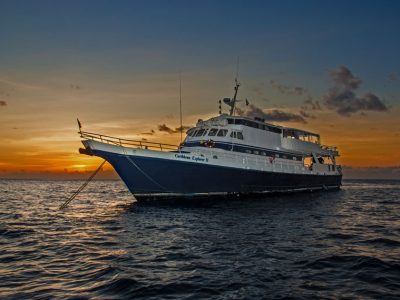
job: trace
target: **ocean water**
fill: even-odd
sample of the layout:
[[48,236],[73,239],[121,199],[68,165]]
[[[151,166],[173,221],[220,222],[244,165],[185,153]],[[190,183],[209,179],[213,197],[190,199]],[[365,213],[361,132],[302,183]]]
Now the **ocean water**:
[[57,208],[82,182],[76,181],[36,181],[0,180],[0,299],[273,299],[400,299],[400,181],[345,181],[342,189],[338,191],[269,196],[265,198],[175,205],[138,205],[120,181],[93,181],[64,212]]

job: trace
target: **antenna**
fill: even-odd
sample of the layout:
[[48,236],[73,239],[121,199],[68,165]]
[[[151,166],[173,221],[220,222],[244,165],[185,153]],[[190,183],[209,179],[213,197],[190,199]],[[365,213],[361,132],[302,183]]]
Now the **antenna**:
[[182,115],[182,84],[181,75],[181,71],[179,71],[179,96],[180,114],[180,142],[182,143],[183,134]]
[[236,72],[236,76],[235,80],[239,79],[238,78],[239,72],[239,55],[237,58]]
[[230,116],[233,116],[235,109],[235,107],[237,99],[237,95],[240,84],[238,81],[239,67],[239,55],[237,58],[236,74],[235,79],[235,83],[234,92],[235,90],[234,97],[232,99],[230,112]]

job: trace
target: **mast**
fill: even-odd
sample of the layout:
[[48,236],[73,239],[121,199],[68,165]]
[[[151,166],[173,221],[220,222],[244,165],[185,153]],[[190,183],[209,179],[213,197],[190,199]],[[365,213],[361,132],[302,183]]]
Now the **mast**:
[[180,113],[180,141],[182,144],[183,133],[182,116],[182,91],[181,76],[181,72],[179,72],[179,97]]
[[237,99],[237,95],[240,84],[238,81],[239,65],[239,56],[237,57],[236,74],[235,79],[234,96],[231,102],[230,116],[232,116],[233,115],[235,111],[235,107]]
[[230,116],[232,116],[234,113],[236,103],[237,99],[237,95],[240,84],[237,80],[237,76],[235,79],[234,96],[232,99],[230,112]]

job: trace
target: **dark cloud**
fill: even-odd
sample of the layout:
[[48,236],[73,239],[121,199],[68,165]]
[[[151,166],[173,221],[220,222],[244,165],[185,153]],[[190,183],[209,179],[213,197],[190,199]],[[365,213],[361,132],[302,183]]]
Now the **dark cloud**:
[[344,66],[339,66],[337,69],[330,72],[330,76],[334,83],[334,85],[323,98],[325,106],[329,109],[336,111],[340,115],[345,116],[349,116],[354,113],[368,111],[387,111],[388,108],[379,97],[372,93],[368,93],[360,97],[356,95],[355,91],[363,81],[359,78],[354,76],[348,68]]
[[319,102],[320,101],[312,101],[314,100],[310,97],[308,97],[304,102],[306,109],[315,110],[322,110],[321,106]]
[[183,125],[182,127],[175,128],[175,132],[181,132],[182,131],[183,132],[191,128],[192,127]]
[[158,125],[158,130],[162,132],[166,132],[170,134],[175,133],[175,131],[171,128],[169,127],[165,124],[160,124],[162,125]]
[[173,129],[169,127],[165,124],[160,124],[162,125],[158,125],[158,130],[162,132],[166,132],[170,134],[176,133],[183,132],[192,127],[189,126],[187,126],[183,125],[182,127],[180,127]]
[[155,131],[153,130],[149,131],[151,132],[146,132],[140,134],[142,135],[151,135],[155,134]]
[[363,81],[359,78],[354,76],[350,70],[346,67],[346,66],[342,65],[336,69],[331,71],[330,74],[331,79],[335,82],[335,84],[339,86],[343,86],[343,87],[351,90],[356,89],[359,87],[362,82]]
[[313,115],[308,113],[303,110],[300,110],[299,113],[302,117],[311,119],[315,119],[316,117]]
[[6,106],[7,104],[7,102],[5,101],[0,101],[0,106]]
[[294,87],[292,87],[285,85],[279,83],[274,80],[270,80],[270,85],[272,86],[280,92],[280,93],[288,95],[299,95],[299,96],[307,94],[307,89],[298,86]]
[[253,104],[249,104],[245,109],[236,108],[238,115],[253,118],[257,117],[267,120],[265,121],[288,122],[307,123],[304,117],[300,115],[275,109],[274,110],[264,111],[258,107]]

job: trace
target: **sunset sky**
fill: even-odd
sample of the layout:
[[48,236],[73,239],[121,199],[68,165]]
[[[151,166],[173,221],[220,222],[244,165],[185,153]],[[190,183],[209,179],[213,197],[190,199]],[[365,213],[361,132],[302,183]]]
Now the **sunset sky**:
[[93,170],[102,160],[78,154],[81,145],[77,130],[76,117],[82,121],[83,130],[121,137],[173,143],[179,143],[179,75],[182,74],[183,124],[192,127],[198,119],[218,114],[218,100],[232,96],[237,60],[239,56],[239,98],[247,98],[252,106],[243,109],[249,114],[260,110],[271,122],[321,133],[323,144],[338,146],[341,153],[340,164],[367,172],[373,167],[380,167],[377,177],[400,178],[400,1],[114,1],[57,1],[0,0],[0,178],[51,176],[66,176]]

